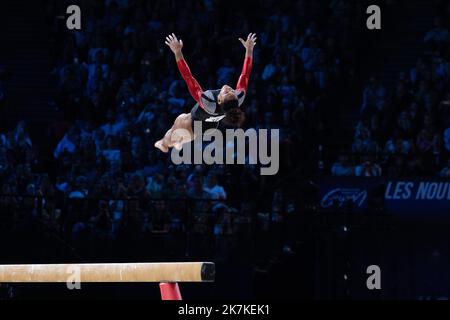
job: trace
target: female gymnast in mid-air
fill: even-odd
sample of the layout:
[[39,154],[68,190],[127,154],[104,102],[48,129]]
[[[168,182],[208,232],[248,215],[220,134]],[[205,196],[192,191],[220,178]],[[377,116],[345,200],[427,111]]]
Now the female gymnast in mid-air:
[[169,129],[163,138],[155,143],[155,147],[166,153],[168,152],[171,147],[181,150],[184,143],[187,143],[195,139],[193,128],[194,121],[201,121],[204,129],[216,128],[222,119],[228,126],[239,127],[243,124],[245,117],[244,113],[240,108],[247,92],[249,77],[251,72],[253,55],[253,49],[256,43],[256,38],[255,34],[250,33],[245,41],[241,37],[239,40],[246,50],[244,63],[240,77],[235,90],[226,84],[220,89],[203,91],[197,80],[193,77],[182,53],[183,42],[177,38],[174,34],[167,36],[165,44],[170,47],[175,56],[178,68],[182,76],[188,87],[190,93],[196,102],[190,113],[184,113],[179,115],[174,122],[173,126]]

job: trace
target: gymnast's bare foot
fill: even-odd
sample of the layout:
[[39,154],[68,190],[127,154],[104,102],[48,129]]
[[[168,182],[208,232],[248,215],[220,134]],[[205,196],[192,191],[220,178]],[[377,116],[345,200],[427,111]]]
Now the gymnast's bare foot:
[[168,147],[167,147],[163,144],[161,140],[157,141],[154,145],[154,146],[162,151],[162,152],[167,153],[169,151]]

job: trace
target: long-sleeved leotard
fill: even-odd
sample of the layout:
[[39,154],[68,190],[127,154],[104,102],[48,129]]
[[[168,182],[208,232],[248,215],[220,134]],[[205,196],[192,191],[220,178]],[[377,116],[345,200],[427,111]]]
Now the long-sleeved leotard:
[[196,102],[200,103],[200,98],[201,94],[203,91],[200,85],[196,79],[193,76],[191,72],[189,67],[184,59],[180,59],[182,60],[177,61],[177,64],[179,71],[181,74],[188,87],[190,93]]
[[246,95],[248,88],[249,78],[251,73],[252,65],[252,57],[246,56],[244,62],[241,74],[238,81],[236,88],[236,90],[240,91],[241,90],[245,92]]
[[[199,105],[203,109],[210,113],[215,113],[217,101],[217,95],[220,90],[211,90],[203,91],[203,90],[198,82],[193,76],[188,65],[184,59],[180,59],[177,63],[178,68],[182,76],[188,87],[190,94]],[[243,102],[248,89],[248,85],[252,67],[252,57],[246,56],[243,65],[241,74],[237,83],[235,92],[238,98],[239,104],[240,106]]]

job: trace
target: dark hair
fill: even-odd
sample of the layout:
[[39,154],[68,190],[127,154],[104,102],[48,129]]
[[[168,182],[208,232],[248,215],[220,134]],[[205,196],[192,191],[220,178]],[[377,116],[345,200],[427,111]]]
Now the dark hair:
[[222,120],[225,124],[236,128],[240,127],[244,124],[245,120],[245,113],[238,107],[234,107],[225,112],[226,117]]
[[239,107],[238,99],[234,98],[236,99],[230,99],[226,101],[223,101],[223,103],[221,105],[223,109],[225,112],[226,113],[230,110],[234,109]]

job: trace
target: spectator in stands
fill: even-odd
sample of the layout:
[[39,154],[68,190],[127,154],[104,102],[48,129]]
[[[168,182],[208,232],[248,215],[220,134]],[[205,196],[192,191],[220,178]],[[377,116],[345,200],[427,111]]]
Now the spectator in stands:
[[204,200],[211,199],[211,195],[204,189],[203,184],[203,178],[201,174],[196,174],[192,179],[192,189],[188,191],[188,198],[195,200],[200,200],[195,202],[195,206],[194,211],[198,214],[203,214],[209,210],[210,204],[209,202]]
[[416,143],[417,150],[422,153],[425,153],[431,150],[432,148],[432,142],[431,140],[432,138],[430,133],[424,129],[422,129],[417,136]]
[[362,163],[359,165],[355,167],[355,175],[359,177],[377,177],[382,175],[382,171],[381,167],[377,164],[373,162],[373,160],[369,157],[364,157]]
[[434,28],[427,32],[426,36],[425,34],[424,42],[428,44],[442,44],[450,42],[450,35],[448,29],[444,27],[442,19],[440,17],[436,17],[434,21]]
[[376,153],[379,151],[379,147],[377,143],[371,139],[371,134],[369,130],[360,123],[357,128],[355,133],[353,145],[352,143],[352,151],[355,153]]
[[355,174],[355,170],[354,166],[351,165],[348,155],[341,154],[336,161],[332,166],[331,171],[332,175],[337,176],[352,176]]
[[76,127],[72,127],[62,139],[57,146],[54,152],[54,158],[58,158],[64,153],[74,154],[77,150],[79,142],[80,137],[79,136],[79,131]]
[[387,141],[385,146],[384,151],[387,154],[408,154],[412,148],[412,143],[410,140],[404,139],[402,139],[398,134],[397,138],[392,138]]
[[365,88],[363,94],[363,99],[361,107],[361,114],[364,114],[366,112],[370,112],[375,109],[379,109],[381,105],[384,101],[386,97],[386,91],[384,87],[373,77],[369,79],[369,84]]
[[439,173],[439,176],[443,178],[448,178],[446,179],[450,178],[450,159],[448,159],[447,164]]
[[170,232],[171,216],[166,206],[165,201],[161,200],[154,201],[153,210],[151,214],[151,232],[155,234],[167,234]]
[[78,176],[80,177],[77,177],[74,183],[73,187],[68,196],[70,198],[74,198],[78,199],[87,197],[89,192],[88,189],[87,179],[83,176]]
[[162,174],[157,173],[152,176],[147,178],[147,185],[146,187],[150,194],[154,196],[161,196],[163,191],[164,185],[164,178]]
[[24,121],[20,121],[17,125],[14,131],[14,135],[15,145],[21,148],[28,148],[32,147],[32,143],[30,138],[26,130],[26,124]]
[[304,66],[305,70],[310,71],[315,71],[317,68],[320,61],[320,58],[322,54],[322,50],[319,46],[317,37],[311,36],[309,39],[309,45],[305,46],[302,51],[301,54],[301,58],[304,64]]
[[444,144],[446,150],[450,152],[450,127],[446,128],[448,129],[445,129],[443,136]]
[[227,196],[225,191],[223,187],[218,184],[218,181],[217,176],[215,172],[210,172],[207,177],[206,182],[204,186],[204,190],[208,193],[211,199],[226,200]]
[[109,207],[108,202],[104,201],[99,201],[99,206],[98,213],[92,217],[90,222],[92,223],[94,230],[99,231],[104,231],[108,232],[112,230],[112,221]]

